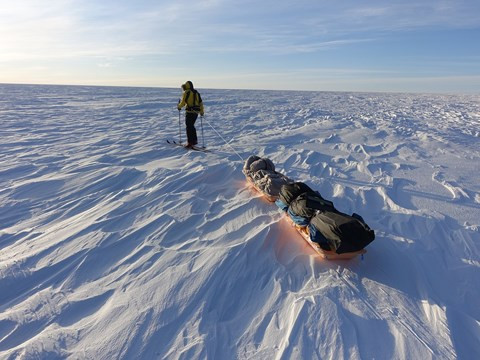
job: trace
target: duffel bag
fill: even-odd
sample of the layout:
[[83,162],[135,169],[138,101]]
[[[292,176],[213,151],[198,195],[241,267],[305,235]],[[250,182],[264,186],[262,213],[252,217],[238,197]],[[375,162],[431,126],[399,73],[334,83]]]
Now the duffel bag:
[[352,216],[336,211],[318,211],[312,218],[310,224],[316,228],[327,240],[332,250],[339,254],[349,252],[359,251],[365,247],[373,241],[375,237],[374,231],[366,224],[360,216]]

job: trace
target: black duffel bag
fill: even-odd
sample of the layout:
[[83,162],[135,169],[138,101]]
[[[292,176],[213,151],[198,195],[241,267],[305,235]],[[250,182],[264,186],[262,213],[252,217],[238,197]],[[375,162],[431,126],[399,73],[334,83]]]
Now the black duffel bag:
[[290,211],[299,216],[309,219],[314,216],[317,210],[324,211],[328,210],[335,211],[335,209],[332,202],[324,199],[318,192],[311,191],[299,195],[291,202],[289,207]]
[[301,194],[307,192],[314,192],[309,186],[302,182],[294,182],[294,183],[283,185],[280,190],[279,194],[279,198],[282,202],[288,206],[289,206],[291,202]]
[[339,254],[343,253],[359,251],[365,247],[373,241],[375,237],[374,231],[367,225],[359,215],[355,214],[351,216],[335,210],[331,211],[318,211],[312,218],[310,224],[316,228],[327,240],[332,250]]

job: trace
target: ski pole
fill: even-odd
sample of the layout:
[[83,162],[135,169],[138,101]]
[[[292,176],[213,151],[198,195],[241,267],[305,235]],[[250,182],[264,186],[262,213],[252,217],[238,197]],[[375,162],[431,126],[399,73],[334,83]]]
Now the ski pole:
[[201,119],[201,123],[202,139],[202,145],[204,149],[205,147],[204,135],[203,126],[203,117],[204,117],[202,114]]
[[181,114],[181,110],[178,111],[179,117],[179,141],[180,145],[182,143],[181,136],[181,119],[180,121]]

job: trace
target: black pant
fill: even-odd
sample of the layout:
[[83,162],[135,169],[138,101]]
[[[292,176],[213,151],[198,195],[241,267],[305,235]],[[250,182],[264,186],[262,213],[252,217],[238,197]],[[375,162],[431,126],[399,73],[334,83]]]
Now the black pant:
[[187,140],[189,144],[194,145],[198,144],[196,129],[194,125],[197,119],[198,115],[197,113],[190,112],[186,112],[185,122],[186,126]]

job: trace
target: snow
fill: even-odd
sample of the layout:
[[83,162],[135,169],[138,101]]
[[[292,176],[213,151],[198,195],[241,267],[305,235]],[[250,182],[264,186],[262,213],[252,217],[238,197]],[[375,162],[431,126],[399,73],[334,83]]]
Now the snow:
[[[446,95],[220,90],[200,90],[205,101],[204,140],[211,153],[193,152],[166,144],[166,139],[179,139],[177,103],[181,89],[8,85],[0,85],[0,359],[381,359],[480,359],[480,184],[480,97],[476,95]],[[360,213],[376,234],[376,240],[368,246],[364,260],[328,261],[317,258],[306,242],[287,223],[278,209],[247,188],[241,169],[245,158],[253,154],[270,158],[281,172],[316,189],[342,211]],[[202,143],[200,120],[196,125]]]

